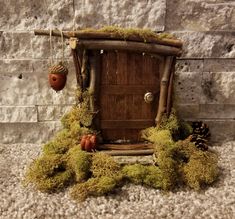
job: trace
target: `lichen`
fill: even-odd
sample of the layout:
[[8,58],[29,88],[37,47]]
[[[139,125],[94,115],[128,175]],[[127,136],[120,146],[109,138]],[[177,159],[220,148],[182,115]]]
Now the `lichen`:
[[67,165],[73,170],[75,174],[76,182],[81,182],[88,179],[90,174],[91,160],[91,155],[87,153],[84,151],[82,151],[80,147],[73,147],[68,151],[67,158]]

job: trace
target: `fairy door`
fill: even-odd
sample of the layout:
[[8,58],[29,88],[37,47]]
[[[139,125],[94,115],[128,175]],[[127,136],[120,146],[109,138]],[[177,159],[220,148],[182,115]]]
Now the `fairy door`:
[[101,56],[101,61],[100,100],[100,113],[99,111],[101,133],[105,142],[108,143],[112,142],[121,143],[136,143],[141,141],[140,132],[143,129],[154,125],[154,120],[156,116],[159,95],[160,83],[160,74],[161,62],[158,58],[148,55],[127,52],[115,51],[105,51]]

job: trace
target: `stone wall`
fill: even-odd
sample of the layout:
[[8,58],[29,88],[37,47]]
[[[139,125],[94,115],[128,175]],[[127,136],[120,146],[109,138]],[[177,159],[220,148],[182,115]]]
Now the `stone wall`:
[[[125,27],[137,27],[150,28],[156,31],[166,31],[172,33],[184,41],[184,51],[182,57],[177,60],[175,99],[177,107],[182,117],[189,120],[206,120],[210,126],[215,141],[235,139],[235,32],[235,5],[234,1],[226,0],[119,0],[98,1],[94,0],[10,0],[8,1],[0,1],[0,113],[0,142],[6,143],[23,142],[39,143],[47,141],[60,127],[59,119],[71,106],[74,102],[73,93],[75,86],[74,70],[69,48],[66,48],[65,56],[70,68],[67,86],[62,92],[56,93],[50,89],[47,83],[47,71],[50,55],[48,37],[34,36],[33,30],[39,28],[44,29],[55,28],[69,30],[73,28],[92,27],[100,27],[104,25],[117,25]],[[61,46],[60,39],[53,38],[54,53],[54,59],[61,59]]]

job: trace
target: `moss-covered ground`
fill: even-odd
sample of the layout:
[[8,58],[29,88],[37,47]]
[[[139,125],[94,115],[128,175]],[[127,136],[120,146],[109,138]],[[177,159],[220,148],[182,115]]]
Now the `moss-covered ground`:
[[197,190],[212,183],[216,180],[218,173],[217,161],[218,161],[217,155],[211,151],[201,151],[187,138],[193,130],[189,124],[179,121],[174,110],[168,118],[164,117],[159,127],[151,127],[142,131],[142,138],[147,141],[152,142],[155,146],[154,159],[155,165],[132,164],[123,166],[118,163],[110,156],[101,152],[89,153],[81,150],[79,143],[82,135],[96,132],[90,128],[93,116],[89,109],[89,93],[85,92],[78,95],[78,99],[83,99],[82,103],[73,107],[71,111],[62,118],[63,130],[58,133],[53,140],[44,145],[42,155],[31,163],[26,174],[25,183],[32,183],[35,187],[43,192],[54,192],[62,189],[71,186],[71,197],[80,201],[86,199],[89,195],[96,196],[103,195],[111,192],[120,187],[125,183],[130,182],[136,184],[140,184],[158,189],[171,190],[180,185],[185,185]]

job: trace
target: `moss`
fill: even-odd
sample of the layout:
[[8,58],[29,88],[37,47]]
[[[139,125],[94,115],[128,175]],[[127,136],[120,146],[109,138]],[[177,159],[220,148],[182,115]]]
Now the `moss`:
[[110,156],[104,153],[95,153],[92,158],[92,160],[91,171],[94,177],[100,177],[104,176],[116,178],[121,178],[121,168],[119,164]]
[[218,165],[217,167],[218,158],[216,154],[209,151],[203,152],[199,150],[197,152],[193,153],[190,157],[189,161],[183,168],[184,177],[186,184],[195,189],[198,190],[204,185],[208,185],[214,182],[216,179],[218,175]]
[[171,112],[171,113],[168,118],[166,114],[164,114],[161,121],[160,128],[158,129],[163,130],[168,130],[173,134],[177,132],[180,126],[179,121],[177,117],[176,112],[173,108]]
[[64,115],[61,121],[64,128],[71,129],[74,124],[77,124],[81,126],[79,127],[87,127],[91,126],[93,117],[93,113],[89,110],[89,101],[92,94],[88,91],[85,91],[81,93],[82,92],[78,89],[76,92],[76,95],[79,102],[81,98],[82,100],[82,102],[80,102],[71,109],[71,111]]
[[147,166],[140,164],[134,164],[132,165],[128,165],[124,166],[122,172],[123,170],[124,177],[134,184],[143,184],[154,188],[158,188],[158,189],[163,187],[162,180],[163,179],[162,172],[158,167],[151,165]]
[[134,164],[132,165],[127,165],[123,167],[122,171],[124,175],[124,177],[131,181],[132,183],[139,184],[143,184],[144,180],[144,177],[145,179],[147,173],[146,170],[145,166],[140,164]]
[[89,177],[90,173],[91,161],[91,155],[86,152],[81,150],[80,147],[75,147],[70,149],[67,155],[67,161],[68,161],[67,165],[74,171],[76,180],[77,182],[81,182],[85,180]]
[[113,191],[117,184],[116,180],[110,177],[104,176],[103,177],[91,178],[87,181],[83,183],[77,184],[72,188],[71,193],[70,193],[72,198],[79,201],[84,201],[89,195],[94,196],[99,196],[104,195],[108,193]]
[[26,174],[25,184],[32,183],[35,185],[38,190],[45,192],[52,192],[54,191],[62,188],[69,184],[73,177],[72,171],[71,170],[67,168],[65,160],[63,156],[59,155],[47,155],[39,158],[32,163],[29,168]]
[[163,181],[163,176],[162,172],[159,167],[158,167],[151,165],[150,166],[146,166],[146,170],[147,174],[145,176],[143,183],[151,187],[158,189],[164,188]]
[[151,127],[142,131],[142,138],[156,144],[157,145],[165,145],[172,144],[173,142],[170,131],[168,130],[160,130],[156,127]]
[[70,148],[77,144],[78,144],[78,140],[77,142],[75,137],[75,139],[71,138],[71,136],[68,130],[67,129],[63,129],[65,130],[60,131],[56,136],[51,142],[49,142],[43,146],[43,150],[44,154],[65,154],[69,149]]
[[89,28],[81,30],[84,32],[95,32],[99,33],[100,32],[104,32],[108,33],[115,34],[123,38],[123,39],[127,39],[128,37],[133,36],[141,37],[143,40],[145,42],[147,38],[152,37],[150,38],[161,39],[174,39],[176,38],[172,35],[168,33],[156,33],[153,31],[149,29],[133,28],[123,28],[116,26],[106,26],[102,28],[97,30],[98,29]]

